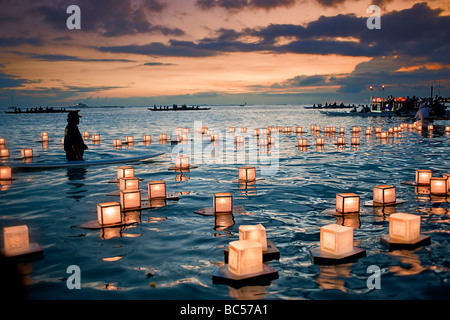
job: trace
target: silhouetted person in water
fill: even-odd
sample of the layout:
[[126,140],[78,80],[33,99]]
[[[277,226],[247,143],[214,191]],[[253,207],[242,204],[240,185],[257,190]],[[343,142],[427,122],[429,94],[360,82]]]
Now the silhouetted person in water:
[[88,146],[84,142],[81,134],[78,128],[79,120],[82,116],[78,115],[78,111],[70,111],[68,114],[68,118],[67,120],[68,124],[65,129],[64,145],[64,149],[66,153],[66,159],[69,161],[79,161],[83,160],[84,150],[88,149]]

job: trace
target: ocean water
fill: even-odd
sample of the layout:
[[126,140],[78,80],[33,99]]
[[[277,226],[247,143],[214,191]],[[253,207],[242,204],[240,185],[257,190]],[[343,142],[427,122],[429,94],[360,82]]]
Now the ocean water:
[[[29,299],[89,299],[207,300],[216,299],[326,300],[331,299],[450,299],[450,223],[449,198],[437,198],[402,182],[414,180],[416,169],[431,169],[436,177],[450,172],[450,136],[442,131],[445,121],[436,121],[434,132],[403,131],[385,140],[363,134],[366,127],[382,127],[384,131],[412,119],[375,117],[334,117],[323,115],[318,111],[290,105],[260,106],[212,106],[209,111],[186,112],[152,112],[143,107],[83,108],[79,130],[102,136],[99,145],[87,140],[86,160],[108,159],[163,152],[165,154],[148,161],[129,163],[134,169],[144,195],[149,181],[164,180],[168,191],[179,196],[179,201],[166,201],[165,206],[129,213],[137,222],[120,228],[86,229],[79,226],[97,219],[96,205],[103,202],[119,201],[119,197],[110,194],[119,188],[108,180],[115,179],[119,164],[91,166],[80,169],[14,170],[12,183],[2,183],[0,193],[0,227],[27,224],[31,241],[39,243],[44,252],[43,259],[20,264]],[[212,283],[212,275],[224,262],[224,251],[230,241],[239,240],[239,225],[260,223],[266,228],[267,237],[280,250],[280,259],[268,262],[269,266],[278,271],[278,279],[245,286]],[[9,161],[19,157],[21,148],[32,148],[35,155],[33,162],[59,162],[65,159],[61,141],[66,123],[66,114],[3,114],[0,118],[0,137],[4,137],[11,154]],[[309,250],[319,246],[320,226],[334,223],[354,227],[354,245],[366,250],[366,256],[349,263],[325,266],[312,263]],[[389,231],[389,214],[396,212],[414,213],[421,216],[421,233],[431,237],[431,244],[411,250],[388,250],[378,239]],[[213,192],[231,192],[235,206],[242,206],[246,212],[234,214],[224,221],[196,213],[199,209],[212,207]],[[373,187],[380,184],[396,186],[397,197],[406,201],[402,205],[383,209],[363,206],[364,202],[371,200]],[[335,207],[336,193],[353,192],[360,196],[361,213],[344,216],[330,214],[326,210]],[[279,132],[275,146],[259,149],[252,134],[253,128],[293,127],[291,135]],[[158,134],[172,134],[177,127],[190,128],[190,144],[159,143]],[[245,186],[236,182],[239,166],[256,166],[258,180],[253,184]],[[196,167],[182,173],[172,170],[174,156],[180,153],[187,154]],[[346,146],[335,145],[337,135],[325,136],[322,129],[327,126],[345,127]],[[220,134],[221,142],[214,143],[195,134],[195,128],[203,126]],[[68,289],[71,274],[66,268],[76,265],[81,272],[81,289]],[[311,128],[313,124],[321,126],[326,146],[317,149]],[[305,149],[296,148],[298,136],[295,132],[296,126],[302,126],[310,145]],[[114,149],[111,142],[131,135],[137,141],[131,146]],[[379,288],[367,286],[373,265],[380,271]],[[237,146],[232,142],[242,126],[248,128],[244,146]],[[352,126],[361,126],[360,145],[350,146]],[[42,131],[48,131],[50,138],[48,146],[38,142]],[[145,134],[152,135],[152,142],[146,145],[140,141]],[[235,135],[227,133],[230,126],[236,127]]]

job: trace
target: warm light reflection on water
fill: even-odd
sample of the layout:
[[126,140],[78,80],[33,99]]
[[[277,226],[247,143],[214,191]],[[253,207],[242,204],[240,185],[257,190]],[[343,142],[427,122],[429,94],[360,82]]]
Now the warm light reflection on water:
[[[437,121],[433,133],[404,130],[383,140],[373,135],[358,134],[360,145],[351,146],[352,127],[381,127],[383,132],[402,123],[406,119],[386,118],[330,117],[296,106],[231,106],[190,113],[160,113],[141,108],[83,108],[80,130],[100,135],[101,139],[94,144],[89,138],[85,158],[89,160],[141,155],[148,152],[165,154],[150,161],[130,163],[139,179],[144,199],[147,181],[165,181],[169,190],[179,197],[178,201],[161,200],[142,210],[126,212],[127,226],[88,231],[77,227],[96,218],[96,203],[111,201],[109,194],[117,190],[117,183],[107,183],[116,177],[117,164],[74,169],[26,170],[12,172],[15,180],[0,182],[1,227],[26,223],[30,231],[30,237],[44,248],[44,258],[33,263],[28,275],[30,298],[38,299],[82,298],[163,299],[323,299],[338,298],[379,299],[388,296],[392,299],[431,298],[434,290],[450,280],[448,261],[450,227],[448,199],[431,197],[427,188],[405,185],[401,182],[414,180],[415,169],[431,169],[439,176],[450,171],[448,135],[442,133]],[[279,278],[268,284],[239,288],[211,283],[212,272],[223,263],[223,251],[230,241],[237,240],[240,224],[264,224],[268,238],[280,249],[281,259],[268,263],[279,272]],[[18,158],[21,148],[30,146],[38,157],[31,162],[58,162],[64,159],[61,140],[66,122],[64,114],[3,115],[0,119],[0,136],[5,138],[12,158]],[[354,227],[354,243],[367,250],[367,256],[350,264],[335,266],[318,266],[311,263],[309,249],[318,245],[320,226],[331,223]],[[389,215],[396,212],[407,212],[422,215],[422,231],[431,236],[431,245],[410,251],[390,252],[379,242],[379,237],[388,232]],[[361,196],[361,203],[372,198],[372,188],[380,183],[396,186],[397,197],[407,201],[398,206],[365,208],[360,214],[347,215],[323,214],[324,209],[335,207],[336,193],[353,192]],[[221,217],[205,216],[193,213],[198,209],[210,207],[213,192],[231,192],[237,205],[242,205],[247,213]],[[68,265],[79,265],[83,275],[81,292],[69,291],[63,282],[59,287],[47,285],[63,277]],[[381,290],[366,289],[367,269],[369,265],[377,265],[387,272],[381,278]],[[274,143],[261,147],[253,133],[255,128],[264,129],[283,127]],[[190,152],[192,162],[196,167],[180,171],[168,169],[174,165],[172,150]],[[230,139],[230,144],[201,137],[194,129],[196,121]],[[241,165],[256,165],[256,181],[245,184],[236,183]],[[191,140],[176,145],[169,140],[178,127],[190,129]],[[114,149],[112,139],[124,139],[134,135],[134,143]],[[45,130],[52,139],[47,146],[34,141]],[[300,137],[308,140],[310,145],[302,149],[296,145]],[[285,127],[298,127],[306,131],[300,134],[288,132]],[[347,144],[341,146],[335,145],[338,136],[345,136]],[[337,134],[323,133],[325,127],[337,127]],[[243,144],[235,145],[236,134],[246,137]],[[247,134],[237,130],[229,134],[229,127],[247,128]],[[141,137],[149,133],[153,141],[144,143]],[[313,124],[320,126],[321,133],[309,131]],[[324,136],[324,146],[316,146],[316,139]],[[160,142],[159,134],[167,134],[169,141]],[[345,134],[339,134],[340,127],[345,128]]]

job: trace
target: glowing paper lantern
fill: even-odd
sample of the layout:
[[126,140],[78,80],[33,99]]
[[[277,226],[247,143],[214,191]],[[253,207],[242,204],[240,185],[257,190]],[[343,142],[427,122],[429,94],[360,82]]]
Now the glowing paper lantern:
[[337,139],[337,143],[335,144],[340,145],[345,145],[345,137],[338,137]]
[[324,144],[324,138],[322,137],[317,137],[316,140],[316,145],[319,146],[323,146]]
[[235,131],[235,127],[229,127],[229,133],[234,133]]
[[303,133],[303,128],[299,126],[297,126],[296,129],[296,133]]
[[395,240],[407,242],[410,242],[418,240],[420,235],[420,216],[411,214],[403,213],[396,213],[390,215],[389,220],[389,237],[391,240]]
[[340,132],[339,130],[340,134],[344,134],[345,132],[345,128],[344,127],[340,127]]
[[447,180],[447,192],[450,196],[450,174],[444,174],[444,178],[448,179]]
[[83,138],[85,139],[89,139],[90,133],[88,131],[84,131],[83,134]]
[[378,185],[373,188],[373,202],[375,202],[381,204],[391,204],[396,202],[396,190],[394,186],[384,185]]
[[99,142],[100,140],[100,136],[99,134],[96,134],[92,135],[92,141],[95,142]]
[[298,146],[301,147],[306,147],[307,145],[307,139],[303,138],[299,138],[301,139],[298,139]]
[[255,181],[256,179],[256,171],[255,167],[240,167],[238,170],[238,177],[239,181]]
[[103,226],[106,225],[117,224],[122,222],[122,216],[120,208],[121,208],[119,203],[117,202],[108,202],[106,203],[101,203],[97,204],[97,208],[98,220],[99,224]]
[[368,128],[366,128],[365,133],[367,135],[371,135],[372,134],[372,130]]
[[430,185],[430,180],[432,177],[432,171],[430,170],[416,170],[416,176],[415,181],[417,185]]
[[241,129],[241,133],[247,133],[247,128],[245,127],[241,127],[240,131]]
[[131,190],[120,190],[120,202],[122,210],[126,210],[137,209],[141,207],[141,194],[139,190],[135,189]]
[[28,231],[28,227],[25,225],[20,225],[18,226],[6,227],[3,229],[4,245],[4,251],[6,256],[11,256],[23,254],[29,252],[30,248]]
[[24,158],[28,158],[33,157],[33,152],[32,148],[23,148],[25,149],[21,149],[21,157]]
[[41,132],[41,140],[44,141],[49,141],[49,137],[47,132]]
[[218,141],[219,139],[219,134],[212,134],[211,137],[211,141]]
[[261,131],[257,128],[255,129],[254,129],[253,133],[255,136],[259,136],[260,132]]
[[233,210],[233,200],[231,194],[232,193],[214,193],[213,200],[213,211],[216,213],[231,213]]
[[0,181],[5,181],[12,180],[12,171],[11,167],[7,166],[0,166]]
[[433,125],[428,125],[428,131],[433,131],[434,127]]
[[380,138],[383,139],[387,139],[388,137],[388,132],[384,131],[379,133],[380,134]]
[[375,129],[375,133],[381,133],[382,132],[382,128],[380,127],[376,127]]
[[239,228],[239,240],[252,240],[257,242],[261,244],[262,248],[263,251],[267,251],[267,245],[266,230],[262,224],[257,224],[259,225],[241,225]]
[[159,140],[164,141],[162,140],[167,140],[167,134],[159,134]]
[[342,193],[336,195],[336,210],[340,213],[355,213],[360,211],[360,197],[357,195],[353,193]]
[[134,137],[132,136],[127,136],[126,135],[125,140],[126,143],[130,143],[130,144],[134,143]]
[[432,177],[430,180],[430,194],[443,196],[447,195],[448,189],[447,182],[448,184],[448,179],[445,177]]
[[351,140],[351,144],[354,145],[360,145],[360,138],[358,137],[352,137]]
[[139,189],[139,179],[135,177],[128,177],[126,178],[120,178],[119,181],[119,190],[127,190],[134,189],[132,190]]
[[117,179],[134,177],[134,168],[132,167],[126,166],[122,166],[117,169]]
[[228,270],[234,274],[241,276],[243,276],[261,272],[263,271],[263,265],[262,248],[261,244],[255,241],[249,240],[240,240],[236,241],[229,242],[229,244]]
[[121,147],[122,145],[122,140],[120,139],[114,139],[113,142],[113,147]]
[[177,156],[175,160],[175,168],[178,169],[188,169],[190,165],[189,164],[189,157],[185,156]]
[[6,143],[6,139],[1,137],[0,140],[0,146],[4,146]]
[[3,158],[8,158],[10,154],[9,149],[5,148],[1,149],[0,150],[0,157]]
[[237,144],[241,144],[244,143],[244,138],[246,137],[242,136],[236,136],[235,140]]
[[450,133],[450,126],[446,126],[445,128],[445,132],[448,133]]
[[349,253],[353,250],[353,228],[340,225],[336,224],[329,224],[331,225],[322,226],[320,229],[320,250],[330,253],[334,255],[341,255]]
[[148,195],[149,199],[159,199],[166,198],[166,185],[164,181],[150,181],[148,184]]

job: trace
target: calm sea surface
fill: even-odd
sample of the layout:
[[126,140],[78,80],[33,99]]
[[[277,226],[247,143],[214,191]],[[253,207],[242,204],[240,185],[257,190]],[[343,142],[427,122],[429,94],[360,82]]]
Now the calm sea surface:
[[[401,182],[414,180],[416,169],[431,169],[436,177],[450,172],[450,136],[441,129],[449,122],[438,121],[433,133],[404,130],[385,141],[363,134],[366,127],[381,127],[386,131],[412,119],[372,117],[333,117],[299,106],[213,106],[209,111],[187,112],[152,112],[143,107],[82,109],[79,130],[102,136],[99,145],[87,140],[86,160],[108,159],[163,152],[165,154],[150,161],[130,163],[145,195],[148,181],[162,180],[166,182],[168,192],[179,195],[179,201],[167,201],[165,206],[133,212],[137,223],[119,228],[96,230],[80,228],[83,223],[97,220],[96,205],[103,202],[119,201],[119,197],[108,195],[119,188],[108,180],[116,178],[116,171],[120,164],[91,166],[81,169],[21,170],[12,172],[15,180],[2,186],[0,192],[0,227],[27,224],[31,241],[39,243],[45,252],[42,259],[22,265],[30,299],[266,299],[286,300],[297,299],[450,299],[450,224],[449,199],[435,199]],[[261,285],[237,287],[211,282],[214,271],[224,263],[224,250],[230,241],[238,240],[238,226],[260,223],[266,228],[267,236],[280,251],[280,259],[270,261],[268,265],[278,271],[278,279]],[[4,137],[12,159],[19,157],[21,148],[33,148],[35,162],[59,162],[65,159],[61,141],[66,123],[66,114],[7,114],[0,110],[0,137]],[[324,266],[312,263],[308,250],[318,246],[320,226],[335,223],[353,227],[355,246],[366,249],[366,256],[347,264]],[[431,237],[431,244],[412,250],[389,251],[378,239],[389,232],[389,213],[406,212],[421,215],[421,233]],[[235,214],[226,221],[215,221],[214,217],[193,213],[198,209],[212,207],[213,192],[231,192],[235,206],[243,206],[245,213]],[[159,143],[158,134],[172,134],[177,127],[190,128],[191,138],[195,138],[195,126],[219,131],[224,142],[213,144],[204,137],[187,144]],[[384,211],[362,206],[364,202],[371,200],[373,187],[380,184],[396,186],[397,197],[407,202]],[[361,197],[361,214],[344,217],[323,212],[335,206],[336,193],[353,192]],[[258,149],[251,134],[254,128],[265,128],[269,126],[294,128],[291,134],[280,133],[275,147]],[[235,182],[239,166],[256,166],[258,179],[255,184],[246,187]],[[182,174],[172,170],[174,153],[188,153],[196,167]],[[325,136],[322,129],[327,126],[345,127],[346,146],[335,146],[336,136]],[[67,267],[77,265],[81,271],[81,290],[69,290]],[[381,272],[380,289],[368,288],[369,266],[377,266]],[[231,126],[237,127],[234,135],[240,135],[240,127],[248,127],[244,146],[236,147],[227,129]],[[296,126],[302,126],[310,146],[303,151],[296,147],[298,137],[295,133]],[[314,124],[320,126],[325,140],[325,147],[318,150],[310,126]],[[362,126],[360,145],[353,148],[350,144],[352,126]],[[124,139],[132,135],[137,142],[119,149],[112,148],[112,139]],[[48,147],[39,142],[41,131],[48,131],[50,138]],[[144,134],[152,135],[152,144],[141,143]]]

